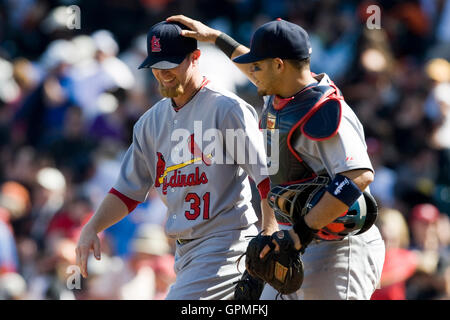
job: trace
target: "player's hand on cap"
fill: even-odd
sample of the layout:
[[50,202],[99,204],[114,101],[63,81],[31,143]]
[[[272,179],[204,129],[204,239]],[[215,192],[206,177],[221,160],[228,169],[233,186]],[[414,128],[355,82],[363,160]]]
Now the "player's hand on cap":
[[79,268],[81,273],[84,278],[87,278],[88,274],[87,269],[87,263],[90,251],[92,248],[94,255],[97,260],[101,260],[100,240],[95,231],[88,224],[83,227],[77,246],[75,250],[76,254],[76,263]]
[[218,37],[221,33],[220,31],[209,27],[199,21],[190,18],[183,15],[174,15],[166,19],[166,21],[171,22],[177,22],[182,24],[192,30],[182,30],[182,36],[194,38],[199,41],[206,42],[214,43]]

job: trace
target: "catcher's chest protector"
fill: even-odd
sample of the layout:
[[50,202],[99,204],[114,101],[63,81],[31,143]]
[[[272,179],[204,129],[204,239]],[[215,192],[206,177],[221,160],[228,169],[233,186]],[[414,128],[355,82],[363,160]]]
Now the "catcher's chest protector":
[[262,114],[260,125],[261,129],[267,129],[268,142],[268,146],[267,150],[271,150],[272,139],[276,139],[276,135],[274,135],[274,130],[278,129],[279,149],[279,169],[277,173],[270,176],[272,185],[298,183],[307,180],[316,176],[313,170],[301,159],[301,155],[295,151],[291,144],[300,134],[304,134],[309,138],[315,140],[323,140],[328,138],[335,134],[339,126],[341,114],[341,109],[339,100],[343,99],[335,85],[314,85],[306,88],[291,98],[283,99],[273,96],[270,97]]

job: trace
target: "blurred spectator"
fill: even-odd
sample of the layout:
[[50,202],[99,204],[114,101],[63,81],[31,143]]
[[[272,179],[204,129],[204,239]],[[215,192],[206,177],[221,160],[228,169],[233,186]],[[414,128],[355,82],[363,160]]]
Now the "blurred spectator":
[[436,26],[436,34],[437,40],[441,43],[445,43],[449,44],[450,42],[450,2],[448,1],[440,1],[440,8],[434,12],[439,13],[439,17],[436,21],[437,28]]
[[0,205],[4,208],[9,211],[10,217],[11,220],[15,220],[20,218],[27,214],[29,210],[31,205],[30,200],[30,194],[28,190],[21,184],[17,182],[13,181],[6,181],[0,185]]
[[77,240],[78,232],[83,225],[88,221],[93,212],[92,205],[87,197],[79,196],[71,200],[62,211],[58,212],[52,219],[49,224],[46,234],[48,240],[54,237],[59,238],[66,238],[71,239],[76,242]]
[[441,219],[439,210],[432,204],[427,203],[414,206],[410,214],[410,225],[412,236],[412,248],[416,253],[419,259],[416,273],[408,280],[407,287],[407,297],[414,300],[421,299],[436,299],[445,289],[444,284],[438,274],[438,265],[447,259],[449,252],[448,242],[444,244],[438,232],[440,223],[448,223],[448,219],[444,220]]
[[9,224],[9,212],[5,209],[0,207],[0,275],[4,273],[12,272],[16,272],[18,269],[18,261],[16,245],[13,233]]
[[90,173],[89,170],[92,164],[92,154],[96,146],[94,140],[89,137],[86,133],[85,125],[83,121],[81,108],[73,107],[65,113],[63,131],[43,148],[42,152],[47,152],[54,161],[56,167],[57,167],[66,174],[66,178],[71,182],[79,183],[87,179]]
[[101,261],[97,261],[92,257],[89,259],[88,264],[89,276],[86,280],[86,289],[82,299],[110,299],[133,300],[142,300],[163,299],[167,293],[169,285],[174,281],[175,275],[173,270],[174,258],[170,253],[170,248],[163,230],[161,226],[150,224],[141,224],[137,230],[131,245],[132,254],[126,262],[116,256],[112,256],[102,253]]
[[141,34],[134,38],[131,47],[125,50],[118,56],[120,60],[124,62],[128,67],[136,80],[135,84],[132,91],[142,93],[146,91],[148,86],[149,79],[148,75],[144,72],[140,72],[137,68],[147,56],[147,51],[146,34]]
[[431,82],[430,92],[424,106],[427,117],[432,120],[433,128],[430,138],[430,143],[433,148],[437,150],[438,156],[438,170],[435,189],[433,197],[439,209],[450,216],[450,121],[450,63],[444,59],[440,58],[436,58],[427,62],[425,69],[427,75]]
[[63,129],[62,126],[66,111],[72,106],[68,90],[69,82],[67,75],[68,70],[74,59],[71,53],[74,51],[74,45],[69,41],[60,39],[52,42],[42,56],[41,62],[47,73],[43,80],[24,100],[14,119],[16,125],[23,127],[26,133],[27,142],[35,147],[39,147],[61,133]]
[[[130,279],[123,285],[121,290],[124,299],[152,299],[159,300],[164,299],[170,286],[175,281],[175,273],[173,268],[174,258],[170,251],[171,250],[166,236],[162,227],[154,224],[142,224],[137,230],[132,246],[133,254],[129,261],[128,268]],[[142,278],[150,280],[150,269],[153,273],[155,283],[153,287],[154,292],[143,295],[146,290],[139,289],[142,285]]]
[[118,171],[120,168],[120,160],[121,152],[124,152],[121,145],[119,145],[110,140],[100,141],[97,146],[92,155],[92,165],[91,169],[92,173],[88,178],[79,185],[80,189],[80,192],[88,196],[92,204],[93,208],[97,208],[100,204],[101,200],[106,193],[117,178]]
[[[133,239],[140,226],[149,224],[157,227],[164,228],[166,217],[167,208],[158,195],[155,189],[153,187],[149,192],[147,200],[144,202],[139,204],[132,213],[114,225],[105,230],[105,234],[110,238],[113,252],[117,255],[122,257],[129,258],[133,253],[133,249],[132,245]],[[168,239],[168,241],[174,245],[174,241]]]
[[[352,15],[356,14],[344,10],[332,13],[326,10],[323,10],[317,21],[321,21],[317,28],[310,32],[311,45],[314,53],[311,59],[311,68],[317,73],[327,72],[330,77],[336,81],[340,81],[348,72],[353,62],[356,57],[357,41],[359,34],[359,30],[356,25],[356,21]],[[335,15],[333,19],[329,19],[331,15]]]
[[438,275],[439,279],[438,280],[443,286],[444,287],[440,295],[436,297],[436,299],[443,300],[450,300],[450,262],[448,257],[444,258],[446,259],[442,259],[440,264],[438,267]]
[[0,100],[4,103],[13,103],[20,99],[20,95],[21,93],[20,88],[14,78],[14,65],[10,62],[0,57]]
[[[77,295],[77,299],[86,300],[116,300],[121,298],[120,292],[121,278],[123,274],[124,262],[121,258],[107,254],[102,251],[101,260],[97,260],[92,256],[89,257],[88,262],[89,277],[82,282],[82,290]],[[148,290],[152,290],[153,286],[151,282]]]
[[11,272],[18,272],[20,268],[14,231],[12,223],[27,214],[30,207],[30,198],[28,190],[22,184],[12,181],[7,181],[0,186],[0,274]]
[[397,210],[388,208],[384,208],[380,211],[377,223],[386,246],[386,255],[381,278],[380,288],[375,291],[371,298],[373,300],[406,300],[406,288],[405,284],[407,279],[413,275],[418,263],[416,254],[408,249],[410,243],[408,226],[406,221],[401,212]]
[[57,168],[46,167],[39,170],[36,175],[36,180],[37,184],[34,190],[33,196],[31,213],[32,223],[30,233],[39,245],[44,245],[45,235],[48,228],[49,223],[56,213],[63,207],[67,184],[64,176]]
[[29,285],[29,291],[27,295],[27,299],[36,300],[75,300],[74,293],[67,286],[66,280],[68,276],[67,271],[67,266],[75,264],[75,256],[74,252],[75,246],[75,242],[70,239],[56,238],[46,239],[45,244],[45,249],[38,254],[34,268],[28,279]]
[[208,44],[199,43],[199,48],[201,51],[202,57],[200,61],[200,69],[203,75],[215,82],[219,83],[224,88],[233,92],[237,91],[238,87],[246,85],[249,81],[229,59],[216,47]]
[[379,140],[375,138],[367,138],[366,141],[369,155],[374,169],[376,173],[373,183],[371,183],[370,188],[371,193],[376,199],[380,206],[390,208],[394,207],[396,203],[395,188],[397,181],[397,175],[396,171],[386,166],[384,160],[385,152]]
[[[120,91],[113,92],[115,93],[106,92],[99,95],[97,101],[98,114],[94,119],[88,130],[89,135],[97,141],[113,140],[115,143],[124,144],[127,142],[128,134],[127,129],[123,120],[128,115],[124,114],[125,109],[122,99],[120,97]],[[120,101],[117,96],[121,99]]]
[[13,272],[2,274],[0,272],[0,300],[21,300],[26,297],[27,287],[26,282],[20,274]]
[[413,239],[412,248],[425,251],[435,251],[439,250],[440,245],[439,238],[437,231],[437,224],[439,219],[440,213],[438,209],[432,204],[427,203],[425,204],[421,204],[414,206],[410,214],[410,226],[412,234],[412,241]]
[[119,51],[118,45],[111,32],[104,30],[99,30],[90,35],[76,41],[77,47],[86,52],[86,53],[74,67],[70,73],[71,82],[70,87],[74,102],[82,108],[86,123],[90,125],[93,120],[100,114],[98,99],[103,92],[119,88],[130,89],[134,84],[135,80],[131,72],[126,64],[116,57]]

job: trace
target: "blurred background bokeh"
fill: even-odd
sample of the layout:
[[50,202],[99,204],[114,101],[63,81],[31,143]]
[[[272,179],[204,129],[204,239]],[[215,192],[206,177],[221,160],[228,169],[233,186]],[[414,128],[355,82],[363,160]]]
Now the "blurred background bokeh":
[[[133,123],[160,98],[150,70],[136,70],[146,55],[146,33],[150,26],[173,14],[185,14],[226,32],[247,46],[254,30],[263,23],[280,17],[303,26],[310,34],[313,50],[311,66],[314,73],[326,72],[341,89],[347,101],[364,124],[368,148],[376,173],[371,189],[380,206],[379,226],[387,247],[385,264],[380,287],[371,299],[437,300],[450,298],[450,223],[450,0],[367,1],[307,0],[97,0],[0,0],[0,299],[163,299],[174,277],[174,243],[163,234],[167,209],[152,189],[147,200],[122,221],[101,234],[102,260],[89,260],[89,279],[82,279],[78,287],[71,277],[75,260],[74,250],[81,227],[87,221],[115,181],[121,159],[130,142]],[[254,86],[214,46],[202,45],[201,68],[206,76],[238,94],[261,112],[262,102]],[[371,4],[380,7],[381,28],[368,28],[367,22],[372,14],[366,10]],[[71,4],[80,7],[80,29],[69,28],[67,24]]]

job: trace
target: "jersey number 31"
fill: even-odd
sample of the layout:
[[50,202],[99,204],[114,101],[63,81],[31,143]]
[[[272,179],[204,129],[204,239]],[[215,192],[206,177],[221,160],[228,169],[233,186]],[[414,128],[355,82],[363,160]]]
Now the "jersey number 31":
[[[185,210],[185,215],[188,220],[194,220],[198,218],[200,214],[201,210],[201,200],[199,196],[195,193],[188,193],[185,198],[185,202],[189,202],[190,204],[190,211]],[[202,198],[203,202],[203,219],[209,219],[209,214],[210,196],[210,192],[206,192],[203,196]]]

